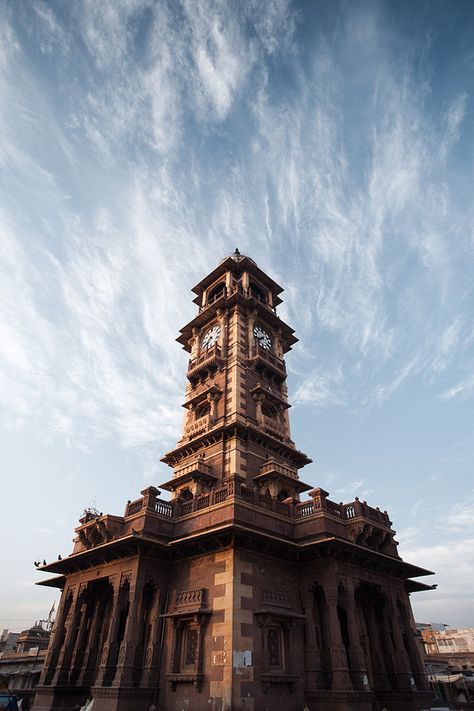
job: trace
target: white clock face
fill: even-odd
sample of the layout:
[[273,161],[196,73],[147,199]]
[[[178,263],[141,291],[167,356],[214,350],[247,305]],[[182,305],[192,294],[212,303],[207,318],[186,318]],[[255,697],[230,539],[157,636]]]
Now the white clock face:
[[260,346],[266,350],[270,349],[272,345],[272,340],[268,334],[261,326],[255,325],[253,331],[254,337],[258,342]]
[[208,349],[216,344],[220,336],[221,330],[220,326],[216,324],[206,332],[202,340],[201,345],[202,349]]

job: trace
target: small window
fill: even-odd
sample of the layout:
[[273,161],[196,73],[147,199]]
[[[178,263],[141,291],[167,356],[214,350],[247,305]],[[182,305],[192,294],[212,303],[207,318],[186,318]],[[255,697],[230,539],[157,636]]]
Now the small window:
[[283,668],[283,656],[282,633],[281,627],[273,626],[268,629],[267,637],[268,653],[268,661],[270,668],[277,670]]
[[225,282],[220,282],[211,289],[208,294],[207,298],[207,302],[209,305],[225,294]]
[[250,294],[258,301],[265,303],[267,302],[267,297],[265,292],[258,286],[253,283],[250,286]]
[[210,404],[207,402],[201,404],[196,408],[195,413],[195,420],[197,420],[209,414],[210,412]]
[[197,627],[186,626],[183,630],[183,652],[182,667],[194,667],[197,661],[198,631]]

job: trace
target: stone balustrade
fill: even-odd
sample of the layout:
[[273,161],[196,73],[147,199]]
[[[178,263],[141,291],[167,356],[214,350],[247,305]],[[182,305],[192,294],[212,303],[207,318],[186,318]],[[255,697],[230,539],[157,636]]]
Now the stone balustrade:
[[[345,504],[333,502],[326,498],[315,497],[310,500],[293,504],[287,504],[239,485],[234,491],[234,497],[246,503],[268,511],[272,511],[287,518],[304,519],[322,512],[334,516],[343,521],[351,521],[357,518],[367,519],[386,528],[390,528],[391,524],[388,513],[377,508],[370,507],[366,502],[361,502],[357,499],[353,502]],[[150,508],[159,514],[168,518],[186,515],[226,501],[230,496],[228,486],[218,489],[213,489],[208,493],[185,502],[170,502],[155,497],[151,503]],[[144,496],[139,499],[128,503],[125,515],[131,516],[141,511],[144,505]],[[198,459],[195,464],[188,465],[178,472],[180,476],[187,469],[195,471],[199,466],[205,473],[210,473],[211,467]],[[268,462],[260,468],[263,474],[273,470],[275,463]],[[276,466],[283,470],[288,468],[277,464]]]
[[287,466],[281,464],[272,459],[269,459],[260,467],[259,472],[261,474],[266,474],[274,472],[288,477],[294,479],[298,479],[298,476],[296,468],[293,469]]
[[207,361],[215,357],[220,358],[221,356],[221,350],[220,345],[216,344],[200,353],[194,358],[189,360],[188,369],[189,371],[203,364]]
[[209,415],[205,415],[185,427],[185,437],[189,438],[194,437],[203,432],[207,431],[211,425]]
[[195,472],[208,475],[212,475],[212,467],[204,462],[203,460],[198,458],[192,462],[184,466],[179,467],[175,470],[173,474],[173,478],[180,477],[189,473],[193,473]]
[[284,361],[277,356],[269,350],[262,347],[258,341],[255,341],[252,346],[251,351],[251,358],[259,357],[273,366],[283,373],[286,373],[286,367]]
[[270,432],[270,434],[276,434],[280,438],[287,438],[287,428],[276,419],[262,414],[260,418],[259,425],[264,429]]

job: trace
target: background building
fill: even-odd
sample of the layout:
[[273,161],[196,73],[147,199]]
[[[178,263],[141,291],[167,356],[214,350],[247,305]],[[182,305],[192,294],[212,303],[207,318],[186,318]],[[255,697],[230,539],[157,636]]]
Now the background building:
[[[5,646],[0,647],[0,687],[6,688],[20,700],[22,700],[22,710],[26,711],[30,708],[35,694],[35,688],[38,683],[45,659],[51,632],[48,628],[37,622],[31,627],[19,633],[9,633],[5,630],[0,643],[6,642]],[[7,644],[14,639],[16,644]]]

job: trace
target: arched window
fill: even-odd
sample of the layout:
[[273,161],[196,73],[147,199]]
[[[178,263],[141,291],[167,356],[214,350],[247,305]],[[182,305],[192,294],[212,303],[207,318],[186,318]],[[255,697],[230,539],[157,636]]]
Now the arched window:
[[208,293],[207,298],[207,302],[209,305],[225,294],[225,282],[220,282],[213,287],[212,287]]
[[257,300],[263,303],[267,303],[267,295],[260,287],[253,283],[251,283],[250,286],[250,295],[254,297]]
[[195,420],[197,420],[205,416],[206,415],[210,414],[210,406],[209,402],[205,401],[207,402],[202,403],[196,407],[195,412]]
[[193,495],[189,488],[185,488],[180,491],[180,498],[185,501],[189,501],[193,499]]

